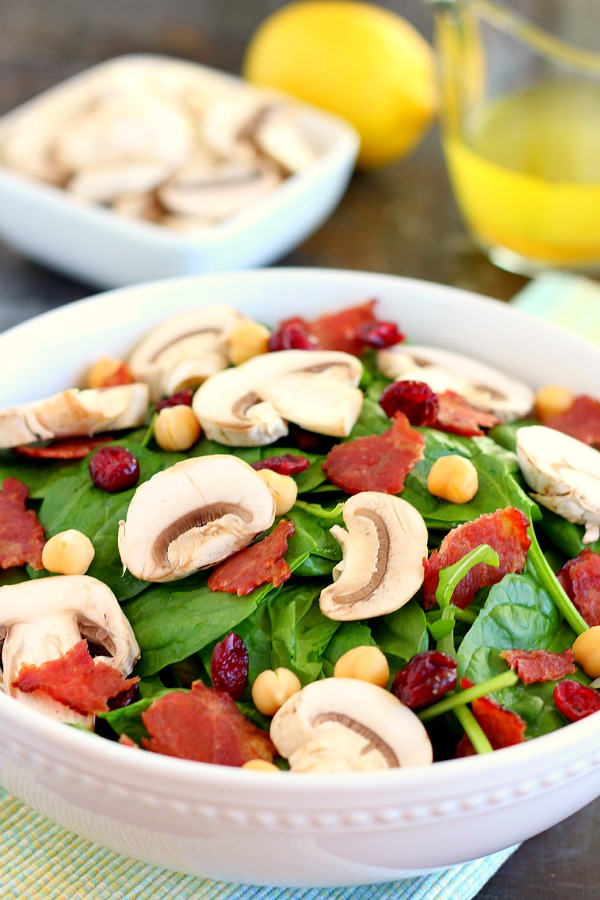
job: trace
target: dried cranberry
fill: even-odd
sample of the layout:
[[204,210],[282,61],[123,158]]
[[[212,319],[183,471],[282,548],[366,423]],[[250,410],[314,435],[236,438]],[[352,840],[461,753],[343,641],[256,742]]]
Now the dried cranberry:
[[390,419],[399,411],[406,415],[411,425],[417,426],[430,425],[436,421],[439,405],[438,396],[425,382],[406,380],[393,382],[380,394],[379,403],[386,414]]
[[133,487],[137,484],[139,477],[139,462],[132,452],[121,446],[113,446],[99,449],[90,459],[89,468],[92,480],[95,486],[109,493],[116,493]]
[[412,658],[403,669],[396,674],[392,683],[391,692],[403,703],[412,709],[416,709],[430,704],[449,691],[455,689],[457,677],[456,671],[457,663],[452,657],[439,651],[433,650],[419,653]]
[[573,680],[566,679],[557,684],[553,694],[555,703],[560,712],[570,721],[576,721],[586,717],[600,710],[600,696],[597,691],[590,687]]
[[126,707],[138,701],[139,699],[139,683],[136,683],[127,690],[123,691],[112,698],[108,699],[108,706],[110,710],[118,709]]
[[268,343],[269,352],[293,349],[313,350],[317,349],[317,343],[310,334],[307,326],[302,319],[295,319],[284,323],[270,335]]
[[288,428],[289,430],[286,442],[296,447],[301,451],[318,454],[327,454],[336,441],[336,439],[309,431],[289,423]]
[[310,467],[310,461],[304,456],[289,454],[282,454],[284,455],[270,457],[257,461],[251,464],[255,470],[268,469],[282,475],[293,475],[301,473]]
[[372,348],[379,349],[386,348],[402,342],[406,336],[400,331],[395,323],[387,321],[382,321],[372,325],[368,325],[361,329],[360,336],[365,345]]
[[156,412],[160,412],[162,409],[180,405],[191,405],[194,391],[190,389],[186,389],[177,392],[168,397],[163,398],[157,401],[156,406]]
[[233,699],[238,700],[243,696],[248,678],[248,654],[245,644],[239,636],[231,632],[220,642],[215,645],[211,658],[210,667],[211,680],[214,688],[230,694]]

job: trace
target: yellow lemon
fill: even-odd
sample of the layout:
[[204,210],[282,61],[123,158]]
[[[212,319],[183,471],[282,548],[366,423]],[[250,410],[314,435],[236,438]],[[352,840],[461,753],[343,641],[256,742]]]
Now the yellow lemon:
[[288,4],[263,21],[251,39],[243,63],[242,73],[249,82],[289,93],[302,100],[343,117],[355,127],[362,139],[358,165],[364,168],[375,167],[407,155],[420,141],[436,114],[436,95],[432,47],[408,21],[392,12],[368,3],[339,0],[307,0]]

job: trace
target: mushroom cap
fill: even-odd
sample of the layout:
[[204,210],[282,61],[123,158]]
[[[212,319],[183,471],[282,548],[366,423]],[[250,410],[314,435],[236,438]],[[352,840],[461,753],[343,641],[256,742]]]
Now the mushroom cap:
[[411,505],[399,497],[376,491],[356,493],[344,503],[343,517],[347,530],[335,525],[329,530],[342,546],[343,558],[333,569],[334,582],[321,592],[319,600],[321,610],[326,617],[336,620],[349,621],[383,615],[399,609],[419,590],[424,578],[423,560],[427,558],[428,531],[421,514]]
[[436,392],[451,390],[460,394],[473,406],[491,412],[504,419],[528,415],[533,406],[534,394],[530,387],[495,368],[465,355],[440,348],[416,344],[399,344],[377,352],[377,365],[385,376],[397,380],[417,380],[427,383]]
[[177,580],[221,561],[248,544],[259,534],[271,526],[275,517],[275,501],[267,484],[252,467],[239,458],[224,453],[187,459],[155,475],[136,489],[128,509],[126,520],[119,523],[118,546],[123,566],[139,579],[154,582],[166,582]]
[[79,390],[75,388],[64,391],[47,398],[0,410],[0,447],[11,447],[38,441],[82,435],[90,435],[105,431],[119,430],[138,426],[144,423],[148,405],[148,385],[138,383],[104,388]]
[[134,633],[115,596],[108,586],[93,577],[85,575],[57,575],[0,587],[0,640],[2,644],[2,675],[4,690],[17,699],[53,717],[90,726],[90,717],[81,716],[39,692],[26,694],[11,686],[23,664],[38,665],[58,658],[84,637],[104,649],[105,653],[96,658],[128,675],[141,655]]
[[516,435],[516,450],[520,468],[525,480],[534,492],[532,496],[541,504],[573,523],[584,525],[586,529],[582,543],[595,542],[600,536],[600,452],[571,436],[545,426],[526,426],[518,429]]
[[276,713],[271,722],[270,736],[279,754],[288,760],[292,771],[346,771],[374,770],[408,766],[428,765],[433,762],[432,746],[426,730],[416,714],[385,689],[367,682],[349,678],[327,678],[310,683],[288,699]]

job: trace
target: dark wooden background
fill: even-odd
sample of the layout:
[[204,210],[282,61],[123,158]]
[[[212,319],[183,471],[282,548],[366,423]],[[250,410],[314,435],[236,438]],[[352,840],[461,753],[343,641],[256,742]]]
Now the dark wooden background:
[[[21,0],[0,0],[0,115],[61,80],[107,58],[131,52],[156,52],[193,60],[238,74],[247,41],[262,19],[283,4],[269,0]],[[372,172],[355,175],[340,206],[322,228],[278,264],[286,265],[367,270],[419,278],[473,290],[501,300],[509,300],[527,281],[522,277],[499,270],[474,248],[465,232],[452,197],[442,157],[438,129],[434,127],[411,157]],[[596,801],[566,822],[525,843],[480,893],[481,900],[590,900],[600,895],[600,801]],[[42,311],[94,293],[95,286],[72,281],[24,259],[0,242],[0,331]],[[380,3],[405,16],[430,40],[433,32],[431,11],[422,0],[395,0]]]

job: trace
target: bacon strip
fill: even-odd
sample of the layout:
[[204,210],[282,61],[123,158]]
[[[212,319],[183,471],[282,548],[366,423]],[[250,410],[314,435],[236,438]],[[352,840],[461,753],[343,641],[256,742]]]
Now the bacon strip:
[[101,661],[94,661],[89,652],[87,641],[81,640],[58,659],[49,661],[37,666],[23,665],[12,686],[26,693],[30,693],[39,690],[47,694],[58,702],[83,715],[95,714],[108,711],[108,700],[132,687],[140,681],[137,677],[126,679],[119,670]]
[[174,691],[154,701],[142,715],[144,725],[150,736],[142,739],[143,746],[150,751],[184,759],[230,766],[240,766],[249,760],[258,758],[272,761],[275,751],[269,736],[244,717],[229,694],[209,688],[200,682],[195,682],[190,692]]
[[[325,314],[311,321],[298,316],[292,317],[281,322],[270,339],[270,350],[290,349],[296,337],[317,349],[341,351],[360,356],[369,344],[369,333],[378,326],[389,326],[390,323],[382,323],[375,314],[376,299],[371,299],[362,304],[330,314]],[[397,343],[404,339],[404,335],[394,328],[394,339],[390,342]]]
[[561,653],[552,652],[541,649],[528,651],[517,649],[504,651],[499,654],[517,674],[522,682],[527,685],[532,683],[558,680],[569,674],[574,674],[577,670],[575,665],[573,652],[570,648]]
[[271,581],[274,587],[278,587],[291,576],[291,570],[284,558],[288,548],[288,540],[295,531],[295,525],[290,520],[281,520],[269,535],[257,543],[238,551],[214,568],[207,583],[210,590],[235,593],[239,596],[247,595],[260,585]]
[[600,401],[585,395],[576,397],[571,407],[565,412],[545,417],[541,422],[547,427],[553,428],[580,440],[585,443],[600,449]]
[[438,395],[438,412],[433,427],[439,430],[465,436],[481,436],[485,434],[484,429],[488,429],[500,423],[500,419],[491,413],[471,406],[461,395],[451,391],[446,391]]
[[44,531],[35,511],[26,509],[25,504],[29,491],[27,486],[15,478],[7,477],[0,491],[0,568],[6,569],[27,564],[37,570],[42,569],[42,552],[45,541]]
[[477,591],[482,587],[496,584],[509,572],[520,572],[524,570],[530,539],[527,532],[528,520],[522,512],[512,507],[507,507],[465,523],[451,530],[442,541],[439,550],[434,550],[424,564],[425,574],[422,592],[424,609],[431,609],[436,603],[435,595],[439,582],[439,571],[456,563],[472,550],[483,544],[487,544],[499,554],[499,566],[495,567],[482,563],[474,566],[460,582],[454,592],[452,603],[464,610],[472,601]]
[[585,548],[576,558],[568,561],[557,574],[558,580],[588,625],[593,626],[600,625],[600,555],[589,548]]
[[91,451],[113,439],[110,435],[90,437],[85,436],[69,438],[58,440],[46,445],[22,445],[14,448],[15,452],[24,457],[54,460],[68,460],[81,459],[88,455]]
[[383,434],[362,437],[334,446],[328,454],[322,467],[330,482],[349,494],[354,494],[364,491],[379,491],[391,494],[397,494],[403,489],[405,477],[424,456],[425,439],[422,434],[411,427],[408,419],[404,413],[399,412],[394,415],[392,427]]

